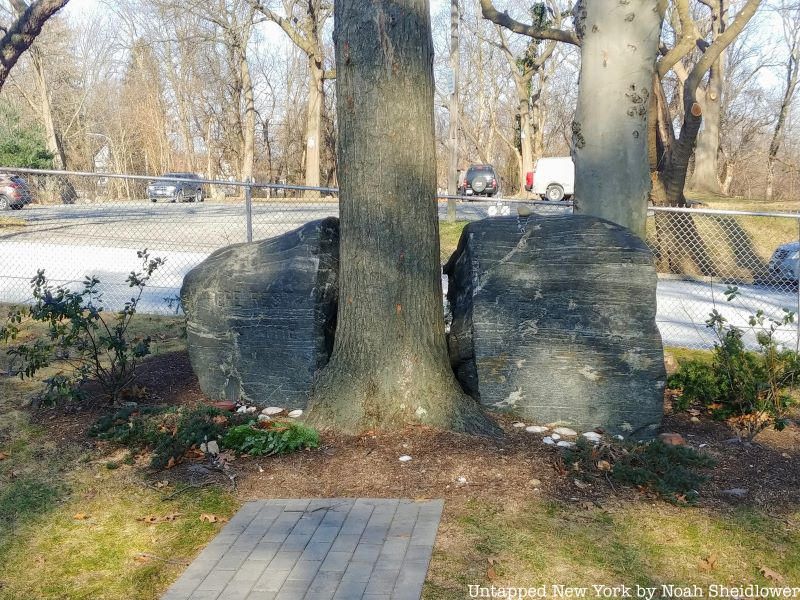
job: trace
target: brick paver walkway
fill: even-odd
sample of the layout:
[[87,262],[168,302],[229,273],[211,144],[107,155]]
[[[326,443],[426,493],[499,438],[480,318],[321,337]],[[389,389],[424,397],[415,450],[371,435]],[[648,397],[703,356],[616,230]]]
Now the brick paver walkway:
[[217,536],[202,552],[161,600],[291,600],[308,599],[419,600],[427,571],[443,506],[442,500],[420,501],[389,499],[316,499],[312,500],[266,500],[246,503]]

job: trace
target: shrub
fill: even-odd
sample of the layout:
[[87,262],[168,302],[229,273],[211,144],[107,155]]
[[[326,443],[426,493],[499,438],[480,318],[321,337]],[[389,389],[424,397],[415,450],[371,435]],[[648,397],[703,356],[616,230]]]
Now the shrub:
[[[792,394],[796,380],[800,373],[800,357],[797,352],[780,348],[774,337],[778,329],[794,321],[794,313],[785,309],[782,319],[768,319],[761,310],[749,318],[749,325],[756,329],[757,350],[746,350],[741,329],[731,325],[715,308],[705,324],[714,331],[716,339],[711,362],[687,361],[669,378],[668,385],[682,390],[682,400],[679,406],[685,407],[691,402],[698,402],[709,407],[715,417],[728,420],[744,437],[751,438],[770,425],[781,431],[788,422],[788,411],[793,403]],[[739,294],[737,288],[731,287],[725,292],[729,302]]]
[[290,453],[307,448],[317,448],[319,444],[319,433],[314,429],[295,422],[279,421],[266,421],[257,425],[253,422],[231,428],[223,439],[223,446],[239,453],[257,456],[267,456]]
[[113,414],[100,419],[88,430],[91,436],[119,443],[135,449],[152,449],[151,468],[162,469],[181,460],[191,449],[211,440],[220,440],[232,423],[237,423],[237,415],[219,410],[210,406],[202,406],[194,408],[152,407],[127,407]]
[[68,371],[61,371],[45,380],[46,386],[41,398],[50,405],[64,399],[81,399],[81,386],[90,379],[96,380],[112,402],[119,402],[121,393],[133,383],[138,362],[150,353],[150,339],[130,335],[130,326],[145,288],[153,274],[165,262],[159,258],[151,258],[146,249],[136,254],[142,261],[142,270],[128,275],[127,282],[135,290],[133,296],[120,311],[111,316],[103,313],[102,294],[98,288],[100,281],[93,277],[87,277],[80,292],[63,287],[53,288],[48,282],[42,269],[31,282],[34,305],[11,311],[6,326],[0,328],[0,339],[7,342],[17,339],[23,323],[29,320],[47,325],[47,336],[38,338],[32,343],[12,346],[7,353],[17,359],[16,372],[21,378],[32,377],[42,369],[56,362],[65,363],[72,368]]
[[644,443],[630,441],[617,444],[604,444],[593,447],[588,441],[581,439],[571,448],[566,451],[565,460],[575,468],[583,478],[599,478],[607,475],[611,479],[622,485],[628,485],[650,490],[669,501],[693,503],[699,495],[698,489],[706,478],[696,470],[714,466],[713,458],[687,447],[667,445],[658,440]]

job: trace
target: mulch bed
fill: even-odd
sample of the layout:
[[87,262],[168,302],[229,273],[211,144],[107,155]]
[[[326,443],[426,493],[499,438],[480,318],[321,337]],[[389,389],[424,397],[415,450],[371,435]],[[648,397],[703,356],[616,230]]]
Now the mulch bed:
[[[238,457],[229,464],[236,474],[237,494],[242,500],[275,497],[372,497],[441,498],[463,502],[466,498],[502,502],[507,505],[524,503],[539,497],[600,506],[621,501],[656,498],[649,492],[607,484],[601,481],[589,487],[578,487],[560,449],[544,445],[540,436],[513,427],[507,415],[492,415],[507,433],[500,441],[414,427],[399,432],[366,434],[358,437],[324,434],[320,449],[277,458]],[[709,479],[701,490],[700,507],[721,508],[730,505],[752,505],[776,515],[795,509],[800,501],[800,430],[796,422],[783,432],[765,431],[752,443],[731,442],[734,434],[727,425],[702,417],[700,423],[692,423],[688,414],[668,414],[661,430],[682,433],[688,444],[714,455],[718,465],[707,473]],[[141,403],[193,405],[205,401],[184,351],[151,358],[140,368],[139,383],[148,392],[135,400]],[[88,427],[110,408],[98,403],[86,403],[78,407],[36,411],[34,417],[53,438],[95,446],[96,440],[85,438]],[[190,480],[189,461],[155,475],[158,479]],[[745,498],[737,498],[723,492],[735,487],[748,490]],[[403,454],[413,457],[409,462],[398,461]]]

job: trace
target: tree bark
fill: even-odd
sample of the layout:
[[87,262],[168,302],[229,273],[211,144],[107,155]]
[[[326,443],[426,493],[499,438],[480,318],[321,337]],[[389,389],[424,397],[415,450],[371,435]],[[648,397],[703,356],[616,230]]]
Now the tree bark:
[[647,147],[648,134],[647,121],[650,93],[658,48],[662,16],[650,0],[631,0],[623,10],[608,10],[604,3],[587,1],[582,26],[584,33],[581,55],[580,84],[576,114],[572,126],[575,169],[575,212],[607,219],[628,228],[641,237],[645,235],[647,200],[651,187]]
[[56,169],[66,169],[67,166],[66,157],[61,139],[58,133],[53,115],[50,91],[44,68],[43,60],[40,53],[35,47],[31,49],[31,55],[36,81],[36,85],[39,93],[41,114],[45,132],[45,139],[48,152],[52,154],[54,163],[53,166]]
[[255,132],[256,116],[254,98],[254,91],[245,49],[240,49],[241,54],[240,58],[242,89],[244,101],[244,123],[242,155],[241,177],[245,181],[252,180],[254,162],[255,148]]
[[531,124],[530,97],[530,91],[531,81],[533,73],[531,73],[531,77],[521,78],[517,86],[518,98],[518,110],[520,121],[520,153],[521,157],[519,193],[524,196],[526,193],[525,187],[526,174],[533,169],[533,130]]
[[[0,88],[1,90],[10,71],[15,65],[19,58],[32,44],[41,31],[46,21],[67,4],[68,0],[36,0],[24,9],[15,22],[5,31],[0,39]],[[14,7],[24,7],[23,2],[16,2]]]
[[697,97],[703,114],[703,124],[698,136],[695,154],[694,169],[691,182],[691,188],[696,191],[716,195],[721,193],[719,177],[719,163],[718,159],[720,143],[721,96],[723,75],[724,55],[721,55],[710,71],[709,82],[704,91]]
[[[725,54],[723,50],[711,68],[707,85],[697,99],[703,112],[703,124],[698,136],[695,152],[694,171],[692,175],[691,188],[696,191],[709,194],[719,195],[721,192],[719,176],[719,163],[718,159],[720,144],[721,100],[725,68]],[[711,8],[712,28],[712,43],[724,30],[724,0],[705,0]]]
[[433,99],[433,50],[428,0],[401,0],[366,3],[356,0],[337,0],[335,7],[336,88],[341,226],[338,324],[330,363],[319,375],[311,395],[308,419],[313,425],[355,433],[370,429],[400,428],[412,423],[469,432],[492,433],[498,430],[458,385],[450,367],[445,338],[439,256]]
[[308,58],[309,68],[309,76],[307,106],[305,184],[306,186],[315,187],[320,187],[320,149],[323,94],[323,69],[316,56],[312,55]]

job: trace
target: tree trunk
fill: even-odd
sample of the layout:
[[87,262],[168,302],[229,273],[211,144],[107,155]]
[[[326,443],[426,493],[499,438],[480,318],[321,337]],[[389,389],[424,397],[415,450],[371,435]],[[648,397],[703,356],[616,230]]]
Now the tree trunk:
[[786,73],[786,86],[768,151],[767,162],[767,182],[765,195],[767,200],[772,200],[774,193],[774,180],[775,162],[781,143],[781,137],[797,86],[800,73],[800,47],[792,47]]
[[66,169],[66,158],[60,136],[58,134],[53,116],[49,87],[44,70],[43,58],[38,50],[35,47],[31,49],[31,56],[35,74],[37,87],[39,93],[40,99],[41,114],[45,132],[45,139],[48,152],[52,154],[54,158],[54,169]]
[[320,187],[320,155],[321,125],[323,94],[323,74],[322,65],[318,64],[316,56],[310,56],[309,61],[309,74],[306,137],[305,168],[305,186]]
[[527,80],[521,79],[522,87],[518,87],[518,109],[520,121],[520,152],[521,156],[519,193],[523,196],[527,193],[525,189],[526,174],[533,169],[533,129],[531,125],[531,114],[529,101],[530,95],[530,83],[531,79],[529,76]]
[[698,98],[703,114],[703,124],[698,136],[695,153],[694,170],[691,182],[691,188],[696,191],[709,194],[719,195],[721,191],[720,187],[718,158],[720,143],[721,96],[723,80],[724,58],[724,52],[711,68],[709,81],[703,94]]
[[254,91],[248,63],[244,49],[242,49],[240,58],[241,70],[242,89],[244,101],[244,122],[241,176],[244,181],[248,181],[252,178],[255,152],[255,135],[256,115],[254,101]]
[[450,368],[445,338],[439,256],[433,99],[433,51],[428,0],[364,3],[358,0],[338,0],[335,4],[334,35],[337,73],[336,88],[341,225],[338,323],[331,360],[316,380],[309,407],[309,421],[317,426],[354,433],[373,428],[390,429],[416,423],[462,431],[489,433],[497,431],[475,402],[463,393]]
[[622,10],[609,10],[603,2],[586,2],[583,27],[584,33],[581,55],[580,83],[576,115],[572,125],[575,168],[575,212],[607,219],[628,228],[641,237],[645,235],[647,200],[651,186],[647,148],[648,132],[647,127],[649,99],[658,47],[662,16],[649,0],[630,0]]

